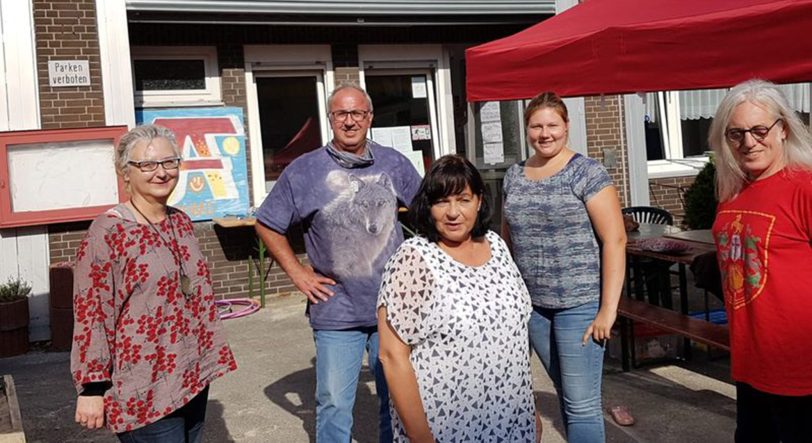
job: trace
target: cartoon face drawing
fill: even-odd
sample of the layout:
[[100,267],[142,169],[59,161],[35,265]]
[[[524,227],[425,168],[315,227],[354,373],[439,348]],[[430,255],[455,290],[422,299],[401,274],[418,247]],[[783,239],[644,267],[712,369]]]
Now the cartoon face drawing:
[[328,177],[328,186],[337,191],[337,195],[325,208],[322,213],[329,225],[330,233],[330,248],[333,264],[333,273],[339,277],[353,277],[372,276],[373,266],[389,242],[396,224],[397,199],[390,177],[384,173],[365,177],[340,171],[333,171]]

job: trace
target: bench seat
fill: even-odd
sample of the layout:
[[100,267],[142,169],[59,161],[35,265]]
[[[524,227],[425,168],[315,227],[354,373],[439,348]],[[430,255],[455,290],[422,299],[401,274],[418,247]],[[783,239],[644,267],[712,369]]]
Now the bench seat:
[[693,318],[677,312],[625,296],[620,299],[618,307],[618,314],[621,318],[621,334],[623,354],[623,371],[629,370],[630,362],[630,352],[629,339],[634,339],[632,327],[628,320],[649,324],[668,332],[680,335],[697,342],[728,351],[730,350],[729,330],[726,326],[713,324],[704,320]]

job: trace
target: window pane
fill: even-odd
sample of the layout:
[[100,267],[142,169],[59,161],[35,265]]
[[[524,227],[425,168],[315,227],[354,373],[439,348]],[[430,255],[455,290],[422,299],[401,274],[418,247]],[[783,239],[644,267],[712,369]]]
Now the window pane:
[[257,93],[264,159],[265,181],[269,182],[278,179],[285,167],[302,154],[319,148],[322,144],[320,116],[318,111],[317,78],[313,76],[303,76],[299,77],[261,77],[256,79]]
[[664,130],[662,130],[663,120],[657,93],[647,93],[645,102],[646,113],[644,119],[647,160],[661,160],[665,158],[665,153],[663,139]]
[[433,139],[437,136],[431,132],[431,123],[430,118],[426,75],[410,74],[378,75],[369,74],[366,78],[366,87],[374,106],[374,116],[372,126],[372,138],[384,145],[391,145],[385,132],[380,137],[381,131],[387,128],[407,127],[410,133],[406,141],[410,141],[412,151],[421,151],[424,164],[427,171],[433,159]]
[[[520,104],[516,101],[502,101],[500,102],[479,102],[474,105],[475,142],[476,166],[481,169],[504,169],[521,160],[520,152],[524,145],[523,122],[523,116],[520,111]],[[501,161],[495,161],[501,149]],[[483,114],[483,106],[487,109]],[[498,107],[493,106],[498,103]],[[488,149],[486,154],[486,144]]]
[[205,65],[203,60],[134,60],[135,90],[140,91],[190,90],[206,90],[205,79]]
[[705,152],[711,150],[708,140],[709,130],[712,118],[699,118],[697,119],[685,119],[681,120],[681,124],[683,145],[683,157],[698,156],[704,155]]

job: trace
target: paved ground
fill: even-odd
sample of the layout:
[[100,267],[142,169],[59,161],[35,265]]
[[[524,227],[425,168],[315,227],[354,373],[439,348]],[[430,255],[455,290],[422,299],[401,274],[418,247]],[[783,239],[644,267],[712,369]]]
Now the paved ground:
[[[292,443],[313,441],[314,417],[314,349],[309,328],[303,314],[303,297],[293,295],[270,300],[267,308],[251,316],[226,322],[229,337],[240,367],[237,372],[213,384],[208,405],[206,442],[277,442]],[[638,422],[633,427],[619,427],[607,416],[607,442],[731,442],[735,423],[734,388],[729,379],[728,359],[716,357],[710,361],[703,352],[694,352],[694,362],[675,365],[650,366],[627,373],[621,372],[616,361],[608,360],[604,380],[604,401],[607,406],[620,403],[629,405]],[[9,373],[15,378],[28,442],[117,442],[107,431],[83,431],[73,423],[74,393],[69,378],[67,353],[32,352],[24,356],[0,359],[0,374]],[[534,356],[534,383],[545,426],[544,442],[565,442],[552,385]],[[369,374],[364,372],[358,394],[354,441],[368,443],[376,442],[374,384]]]

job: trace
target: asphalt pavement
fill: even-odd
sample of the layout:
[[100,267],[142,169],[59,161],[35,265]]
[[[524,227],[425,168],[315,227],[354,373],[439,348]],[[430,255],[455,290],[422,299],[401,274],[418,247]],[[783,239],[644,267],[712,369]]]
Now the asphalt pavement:
[[[315,385],[314,348],[311,331],[304,315],[304,298],[294,294],[269,299],[266,308],[250,316],[226,321],[226,329],[239,366],[237,371],[213,383],[208,404],[205,442],[269,442],[292,443],[314,441],[315,409],[313,394]],[[637,422],[632,426],[622,427],[615,424],[609,414],[605,415],[608,442],[731,442],[735,426],[735,389],[729,377],[729,360],[717,351],[710,356],[695,349],[692,361],[646,366],[625,373],[620,370],[619,362],[607,358],[603,382],[603,397],[605,407],[620,404],[628,406]],[[107,430],[85,431],[73,422],[75,394],[69,377],[69,353],[36,350],[22,356],[0,359],[0,374],[12,374],[16,384],[27,442],[117,442]],[[543,442],[566,442],[558,410],[558,402],[551,382],[534,355],[533,360],[534,387],[544,426]],[[377,442],[374,382],[366,368],[362,374],[357,395],[353,441],[365,443]]]

